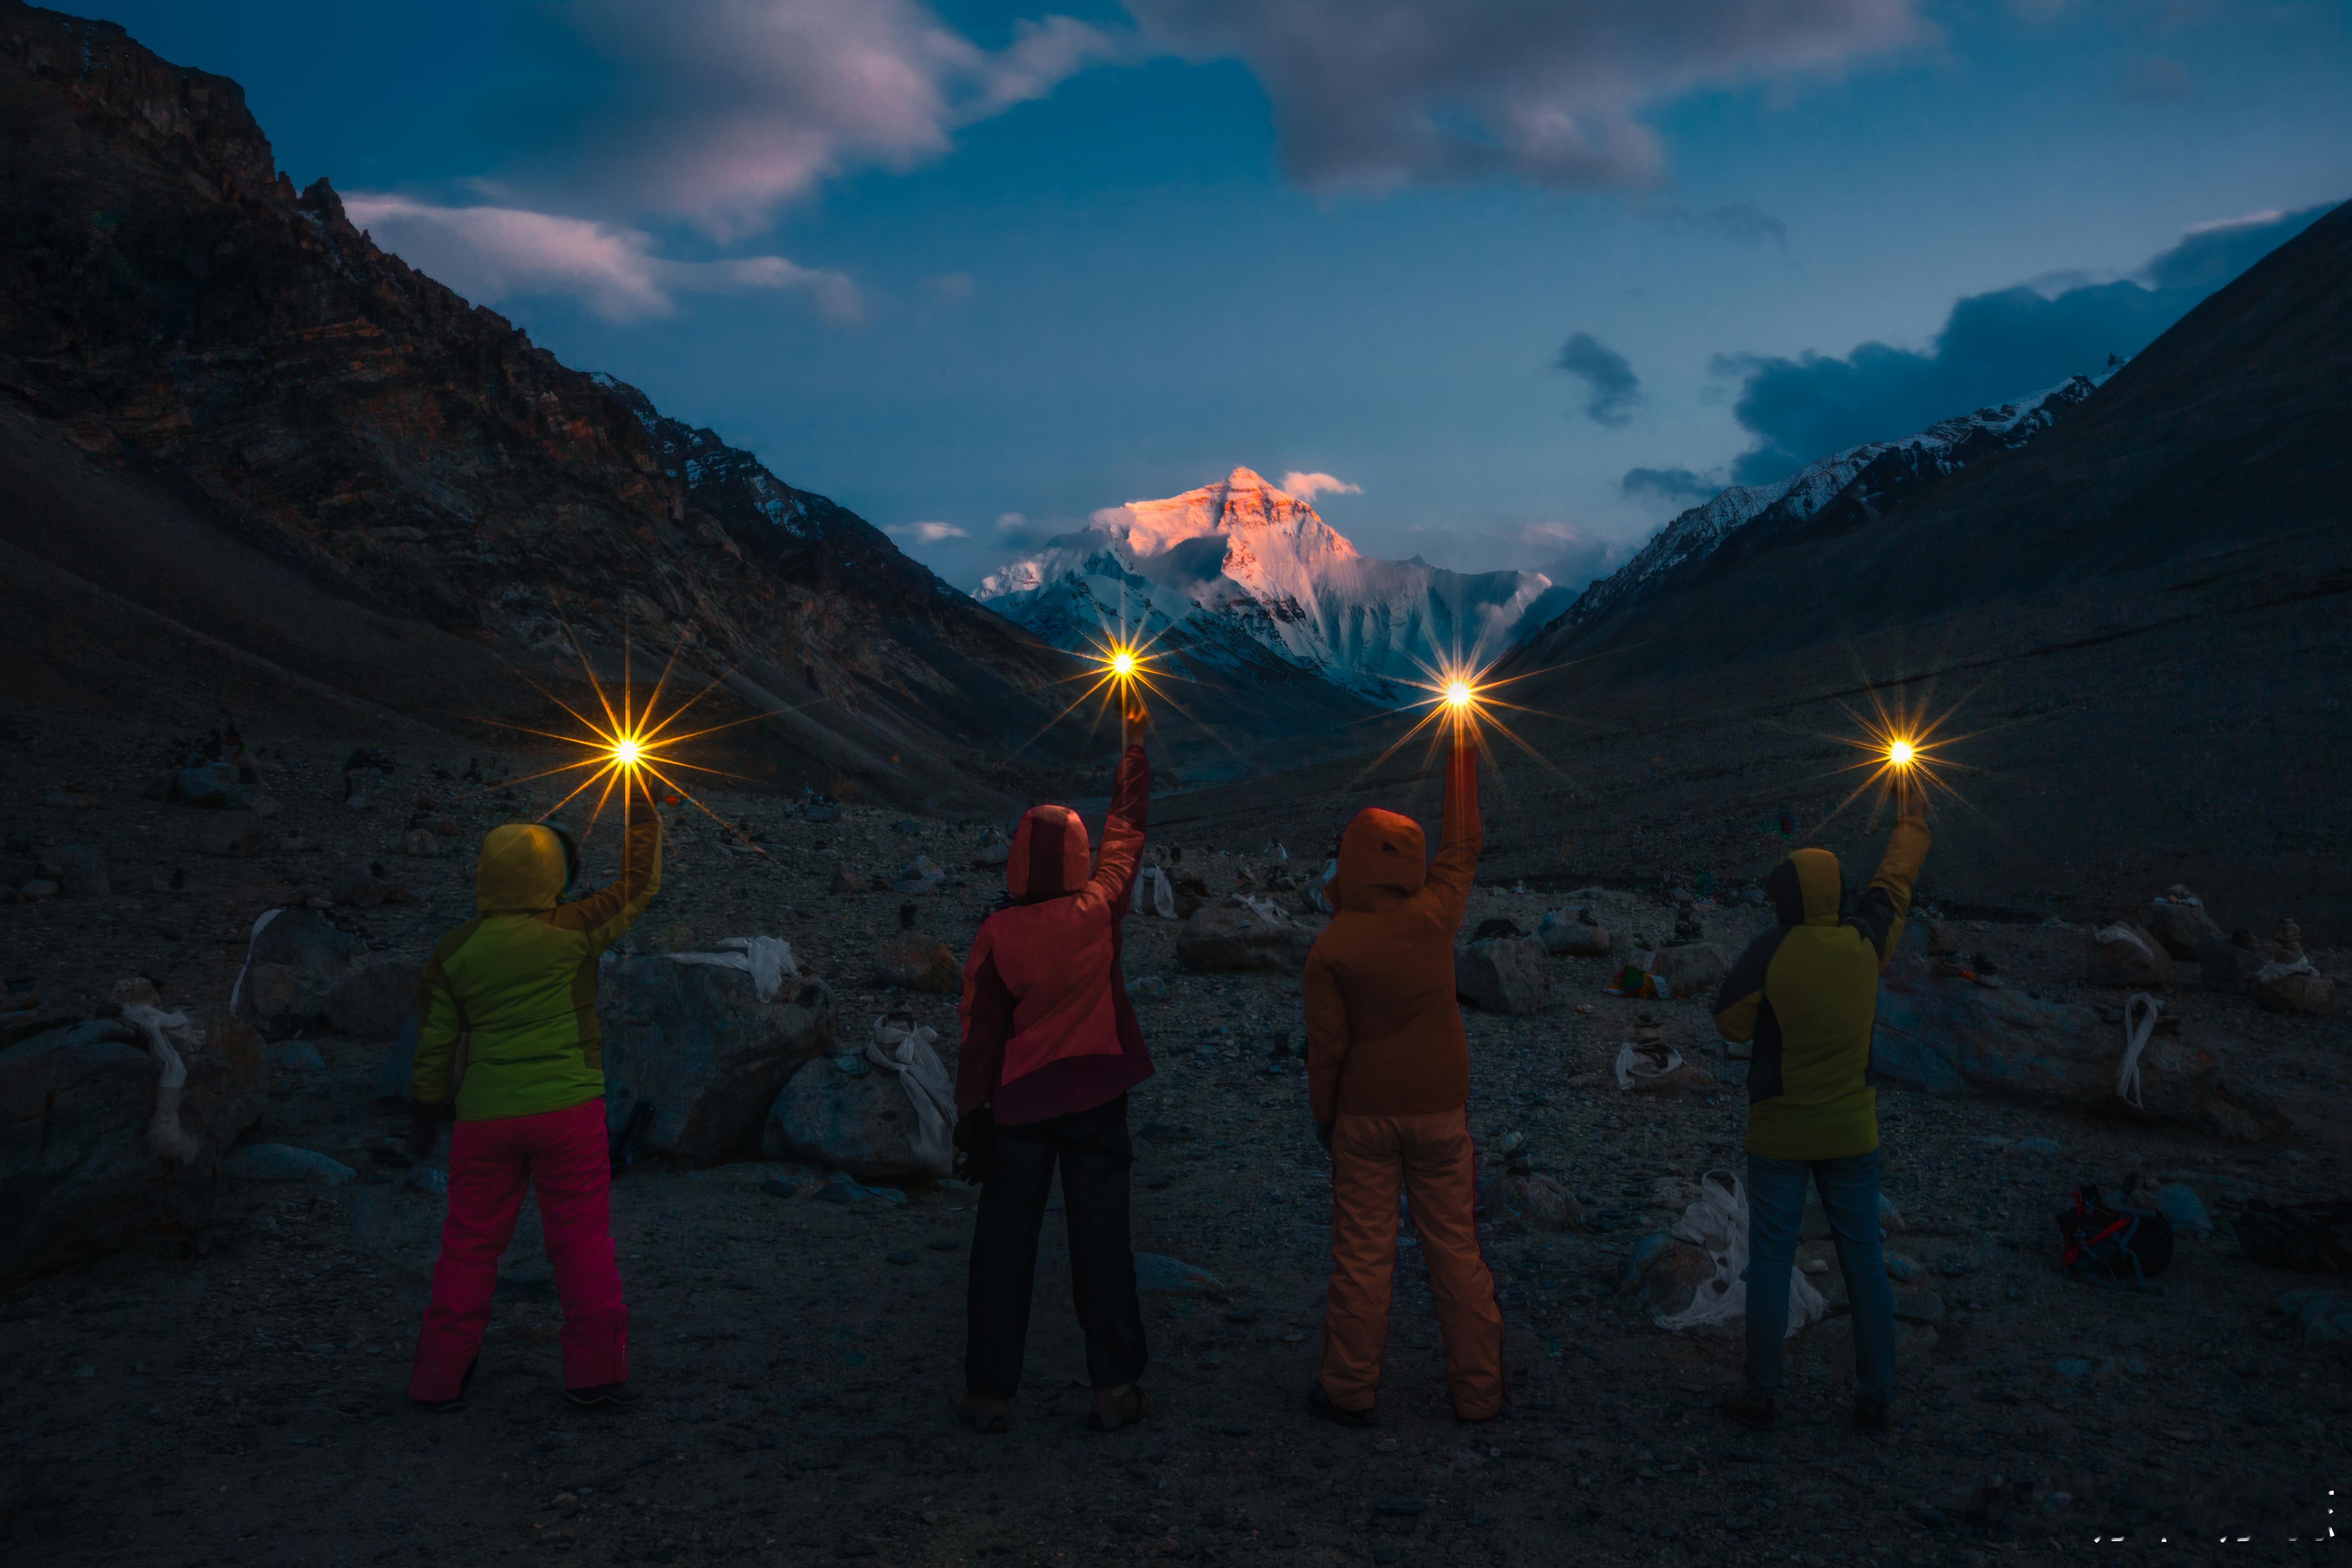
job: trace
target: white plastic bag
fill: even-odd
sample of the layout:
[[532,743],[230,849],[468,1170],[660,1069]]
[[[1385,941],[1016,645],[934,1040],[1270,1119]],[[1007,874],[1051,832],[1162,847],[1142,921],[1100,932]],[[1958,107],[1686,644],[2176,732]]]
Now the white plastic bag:
[[[1748,1204],[1744,1187],[1732,1173],[1716,1169],[1702,1177],[1700,1198],[1689,1205],[1670,1233],[1706,1250],[1716,1267],[1713,1279],[1700,1284],[1690,1305],[1679,1313],[1654,1317],[1656,1326],[1675,1331],[1744,1321],[1748,1260]],[[1791,1268],[1788,1334],[1792,1334],[1823,1316],[1827,1303],[1801,1273]]]
[[758,997],[761,1002],[773,1002],[781,993],[785,979],[800,977],[789,943],[774,937],[725,938],[714,944],[714,951],[665,954],[675,963],[732,967],[751,974]]
[[952,1166],[951,1134],[956,1113],[953,1087],[933,1047],[938,1033],[929,1027],[915,1026],[908,1014],[893,1014],[876,1017],[873,1040],[863,1050],[866,1060],[897,1075],[915,1113],[918,1127],[910,1142],[917,1159],[936,1174],[948,1175]]
[[2134,993],[2126,1002],[2124,1019],[2126,1045],[2120,1068],[2116,1095],[2137,1109],[2142,1109],[2140,1059],[2161,1011],[2160,1004],[2147,993]]
[[150,1052],[161,1066],[155,1105],[149,1130],[150,1147],[155,1154],[171,1164],[185,1166],[200,1152],[197,1142],[185,1129],[178,1114],[187,1079],[185,1062],[166,1031],[188,1031],[193,1022],[184,1012],[165,1013],[152,1006],[134,1003],[121,1007],[121,1018],[145,1034]]
[[1645,1080],[1662,1079],[1678,1069],[1684,1061],[1681,1053],[1671,1047],[1656,1046],[1644,1050],[1630,1043],[1622,1044],[1613,1068],[1620,1090],[1631,1090]]
[[1175,919],[1176,911],[1172,885],[1164,869],[1158,866],[1146,866],[1139,870],[1133,885],[1130,900],[1131,911],[1138,914],[1149,912],[1164,919]]

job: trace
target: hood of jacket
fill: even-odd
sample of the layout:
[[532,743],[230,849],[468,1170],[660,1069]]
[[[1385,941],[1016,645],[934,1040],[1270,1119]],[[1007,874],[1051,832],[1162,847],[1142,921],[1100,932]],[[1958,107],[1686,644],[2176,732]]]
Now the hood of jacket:
[[1352,819],[1341,836],[1337,857],[1337,869],[1330,885],[1330,900],[1337,910],[1373,913],[1419,891],[1427,880],[1426,838],[1420,825],[1411,817],[1377,808],[1365,808]]
[[485,835],[478,862],[476,896],[478,913],[538,912],[555,908],[571,874],[563,840],[555,830],[541,824],[505,824]]
[[1006,888],[1009,898],[1025,902],[1078,892],[1092,874],[1092,849],[1087,831],[1078,815],[1063,805],[1042,805],[1031,807],[1018,823],[1005,865]]
[[1781,927],[1836,924],[1843,895],[1842,871],[1839,860],[1833,853],[1816,847],[1795,850],[1769,875],[1764,889]]

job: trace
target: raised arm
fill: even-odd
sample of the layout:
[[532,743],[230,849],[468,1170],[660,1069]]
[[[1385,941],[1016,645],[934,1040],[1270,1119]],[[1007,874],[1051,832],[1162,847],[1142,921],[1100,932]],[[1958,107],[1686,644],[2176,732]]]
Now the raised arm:
[[1139,742],[1129,746],[1123,755],[1115,776],[1113,795],[1094,871],[1081,895],[1081,906],[1092,909],[1107,901],[1115,919],[1127,913],[1133,881],[1138,871],[1148,825],[1150,773],[1143,748]]
[[580,900],[557,906],[549,919],[560,928],[582,931],[586,934],[592,952],[600,952],[616,941],[643,912],[660,888],[662,830],[659,816],[649,801],[641,805],[627,832],[621,876],[611,885]]
[[[1924,818],[1915,815],[1898,816],[1878,868],[1859,900],[1848,923],[1856,926],[1875,949],[1882,972],[1885,968],[1899,939],[1920,868],[1932,840]],[[1906,812],[1916,811],[1916,803],[1906,800]]]
[[1465,912],[1481,846],[1481,831],[1478,808],[1475,752],[1465,731],[1457,728],[1448,752],[1440,846],[1431,865],[1422,895],[1449,933],[1457,929]]

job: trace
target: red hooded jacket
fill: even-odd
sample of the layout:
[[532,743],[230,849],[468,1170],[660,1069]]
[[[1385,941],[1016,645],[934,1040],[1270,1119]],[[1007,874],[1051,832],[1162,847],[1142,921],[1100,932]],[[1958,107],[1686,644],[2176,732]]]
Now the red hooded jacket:
[[1007,892],[1013,903],[983,920],[964,969],[957,1097],[961,1110],[989,1103],[999,1124],[1017,1125],[1095,1108],[1124,1093],[1153,1072],[1123,983],[1120,934],[1148,826],[1149,770],[1141,746],[1129,748],[1118,767],[1100,857],[1093,857],[1085,826],[1066,805],[1032,806],[1017,827],[1006,864]]
[[1303,977],[1311,1112],[1318,1123],[1330,1123],[1339,1112],[1374,1116],[1414,1115],[1455,1110],[1467,1103],[1467,1046],[1454,989],[1454,939],[1466,910],[1481,842],[1474,752],[1458,743],[1449,751],[1440,847],[1426,864],[1423,831],[1412,818],[1375,808],[1360,812],[1342,835],[1330,895],[1337,912],[1308,954]]

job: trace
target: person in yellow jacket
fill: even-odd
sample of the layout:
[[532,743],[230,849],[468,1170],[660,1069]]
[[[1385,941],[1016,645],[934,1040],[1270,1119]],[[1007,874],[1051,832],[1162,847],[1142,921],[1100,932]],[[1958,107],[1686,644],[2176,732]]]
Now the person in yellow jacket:
[[1893,1377],[1893,1299],[1880,1245],[1877,1175],[1879,1139],[1871,1064],[1878,979],[1898,941],[1929,841],[1916,781],[1900,768],[1894,774],[1897,817],[1879,868],[1850,913],[1842,913],[1843,879],[1836,856],[1820,847],[1794,850],[1768,878],[1764,888],[1779,923],[1754,939],[1727,973],[1714,1005],[1717,1029],[1727,1040],[1754,1042],[1748,1079],[1745,1387],[1721,1406],[1733,1420],[1758,1430],[1774,1427],[1790,1309],[1790,1274],[1810,1178],[1819,1190],[1852,1304],[1857,1376],[1854,1424],[1867,1432],[1886,1431]]
[[596,999],[599,958],[642,913],[659,889],[662,826],[650,796],[634,804],[619,881],[575,901],[561,901],[578,868],[570,838],[544,824],[501,825],[485,836],[477,867],[477,918],[449,932],[434,950],[417,990],[419,1032],[411,1086],[415,1119],[411,1152],[423,1159],[437,1142],[439,1123],[454,1111],[447,1209],[440,1254],[412,1369],[409,1395],[421,1407],[446,1411],[462,1407],[488,1315],[498,1261],[511,1239],[527,1184],[535,1186],[564,1321],[561,1341],[566,1396],[579,1405],[630,1405],[624,1302],[609,1230],[609,1159]]

